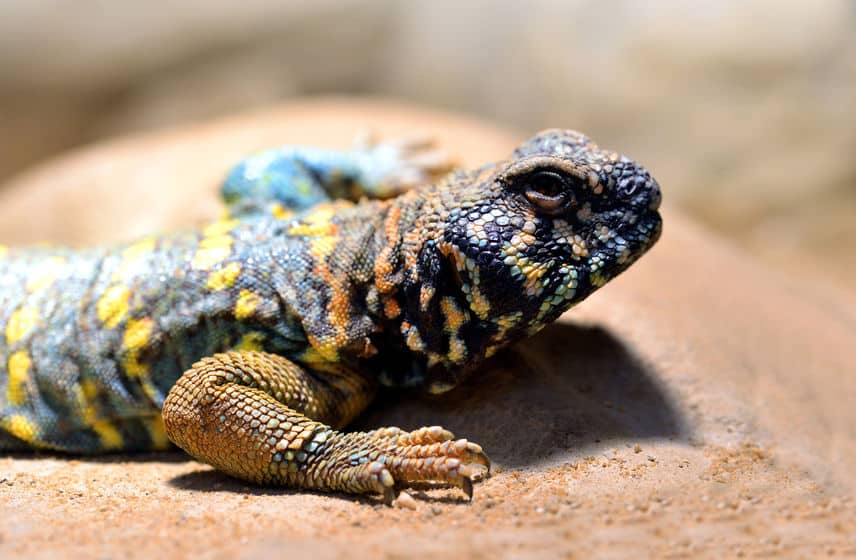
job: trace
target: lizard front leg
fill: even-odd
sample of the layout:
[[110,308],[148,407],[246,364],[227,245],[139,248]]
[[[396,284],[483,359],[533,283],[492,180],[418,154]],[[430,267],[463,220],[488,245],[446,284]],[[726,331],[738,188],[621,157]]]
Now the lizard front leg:
[[490,464],[480,446],[463,440],[455,440],[450,432],[438,427],[428,427],[409,432],[394,428],[384,428],[368,432],[342,432],[336,429],[345,425],[367,405],[374,393],[374,384],[364,376],[350,372],[309,372],[281,356],[258,352],[232,352],[203,359],[181,377],[169,393],[163,408],[164,423],[170,439],[193,456],[232,476],[257,483],[319,490],[355,493],[381,493],[388,504],[394,498],[395,488],[419,482],[440,482],[459,486],[472,496],[471,476]]
[[355,202],[363,197],[385,199],[396,195],[416,185],[427,183],[451,169],[451,160],[426,140],[412,139],[365,145],[349,151],[340,151],[309,147],[287,146],[264,151],[248,157],[241,161],[230,170],[222,186],[221,193],[232,217],[262,212],[284,217],[334,199],[345,199]]

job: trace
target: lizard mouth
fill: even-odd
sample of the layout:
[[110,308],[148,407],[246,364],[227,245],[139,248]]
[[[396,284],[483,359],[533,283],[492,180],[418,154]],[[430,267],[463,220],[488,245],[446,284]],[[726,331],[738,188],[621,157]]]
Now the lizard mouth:
[[649,210],[644,213],[633,223],[616,230],[614,235],[608,240],[599,242],[589,258],[589,266],[586,270],[587,276],[593,290],[599,288],[632,265],[657,242],[662,232],[662,218],[656,210]]
[[629,252],[626,257],[619,259],[616,274],[624,270],[650,249],[660,238],[662,231],[662,219],[658,211],[654,210],[649,210],[633,225],[626,229],[622,234],[624,238],[630,240]]
[[650,232],[647,238],[647,241],[640,252],[640,255],[646,251],[658,241],[662,233],[662,218],[657,210],[651,210],[644,215],[640,221],[641,224],[645,224]]
[[461,270],[463,266],[460,258],[456,251],[451,244],[443,243],[438,245],[441,264],[440,270],[442,274],[445,285],[453,287],[460,290],[465,283],[461,275]]

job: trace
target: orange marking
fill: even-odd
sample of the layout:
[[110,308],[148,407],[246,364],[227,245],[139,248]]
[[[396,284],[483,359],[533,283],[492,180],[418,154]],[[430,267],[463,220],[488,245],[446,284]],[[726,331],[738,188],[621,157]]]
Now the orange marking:
[[390,297],[386,297],[383,299],[384,311],[386,317],[392,319],[399,316],[401,312],[400,307],[398,303],[394,298]]
[[397,206],[391,206],[384,224],[384,230],[387,242],[389,245],[381,250],[375,261],[374,271],[375,277],[375,283],[380,293],[389,293],[396,287],[391,278],[395,271],[394,265],[391,259],[394,249],[399,242],[399,230],[401,215],[401,208]]

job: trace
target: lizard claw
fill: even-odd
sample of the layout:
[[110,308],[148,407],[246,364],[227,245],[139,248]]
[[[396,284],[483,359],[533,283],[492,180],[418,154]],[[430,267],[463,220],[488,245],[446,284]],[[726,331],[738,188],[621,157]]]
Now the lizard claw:
[[395,487],[385,487],[383,493],[383,501],[386,506],[392,506],[396,496]]
[[396,497],[396,491],[411,486],[426,483],[438,483],[461,488],[470,501],[473,496],[473,482],[481,481],[489,474],[490,460],[479,445],[464,439],[455,439],[452,433],[438,426],[430,426],[408,432],[395,428],[383,428],[367,432],[345,434],[351,469],[353,473],[343,477],[345,488],[358,488],[362,491],[375,492],[382,494],[384,503],[391,504]]
[[455,440],[452,433],[438,426],[419,428],[411,432],[389,431],[379,447],[386,467],[394,478],[398,487],[404,487],[415,483],[436,482],[449,484],[460,487],[471,501],[473,494],[473,480],[479,481],[489,474],[490,460],[479,445],[464,439]]
[[463,491],[467,496],[469,501],[472,501],[473,497],[473,486],[472,481],[470,477],[463,477],[461,486]]

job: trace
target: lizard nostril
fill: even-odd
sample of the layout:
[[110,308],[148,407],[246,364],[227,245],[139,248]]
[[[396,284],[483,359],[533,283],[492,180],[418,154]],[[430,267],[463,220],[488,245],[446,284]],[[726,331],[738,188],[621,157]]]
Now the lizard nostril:
[[627,199],[631,198],[640,188],[644,186],[645,180],[640,178],[626,178],[619,181],[618,185],[619,195],[624,198]]

